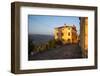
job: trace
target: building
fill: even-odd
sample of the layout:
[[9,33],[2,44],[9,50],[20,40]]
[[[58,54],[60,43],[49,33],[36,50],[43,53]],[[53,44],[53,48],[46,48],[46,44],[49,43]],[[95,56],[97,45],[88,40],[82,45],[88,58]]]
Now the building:
[[83,54],[82,52],[83,56],[84,57],[88,57],[88,17],[81,17],[79,18],[80,20],[80,44]]
[[75,25],[72,26],[64,24],[64,26],[59,27],[55,28],[54,33],[54,37],[56,41],[60,41],[64,44],[71,43],[78,43],[78,36],[77,31]]

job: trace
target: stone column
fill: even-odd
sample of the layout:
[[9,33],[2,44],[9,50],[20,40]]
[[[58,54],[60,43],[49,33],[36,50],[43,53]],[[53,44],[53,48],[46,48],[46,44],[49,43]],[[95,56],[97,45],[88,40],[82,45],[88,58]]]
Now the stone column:
[[86,17],[81,17],[79,18],[80,20],[80,44],[82,52],[83,57],[87,58],[88,56],[88,18]]

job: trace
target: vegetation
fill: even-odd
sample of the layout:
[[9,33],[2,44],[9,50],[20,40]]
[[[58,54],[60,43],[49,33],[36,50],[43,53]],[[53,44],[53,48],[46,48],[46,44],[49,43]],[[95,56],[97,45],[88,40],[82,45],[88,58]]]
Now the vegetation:
[[53,38],[53,40],[51,40],[48,42],[49,46],[49,48],[55,48],[56,46],[56,42]]
[[37,45],[33,43],[34,42],[30,39],[29,38],[28,47],[28,51],[29,49],[28,53],[32,55],[36,54],[37,53],[45,51],[50,49],[57,48],[58,44],[61,44],[54,39],[50,40],[46,43]]
[[31,39],[28,39],[28,54],[30,54],[34,48],[35,47]]

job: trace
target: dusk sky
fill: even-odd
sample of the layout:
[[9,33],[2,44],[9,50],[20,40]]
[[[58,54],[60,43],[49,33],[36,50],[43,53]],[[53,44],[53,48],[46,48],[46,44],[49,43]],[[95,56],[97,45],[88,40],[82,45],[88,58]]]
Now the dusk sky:
[[80,22],[79,17],[75,17],[71,16],[73,17],[69,16],[57,16],[43,15],[29,15],[28,18],[28,33],[31,34],[38,34],[49,35],[53,35],[54,31],[54,28],[57,27],[63,26],[64,24],[68,25],[66,24],[71,25],[75,24],[73,25],[75,25],[79,35],[80,27],[80,23],[79,25]]

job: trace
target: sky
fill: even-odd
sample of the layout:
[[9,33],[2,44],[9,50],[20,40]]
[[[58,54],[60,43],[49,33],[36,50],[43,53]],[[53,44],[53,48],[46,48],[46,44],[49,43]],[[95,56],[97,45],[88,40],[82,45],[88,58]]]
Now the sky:
[[68,25],[67,24],[72,26],[73,24],[77,27],[76,28],[79,35],[80,29],[80,23],[79,25],[80,22],[79,17],[69,16],[57,16],[43,15],[28,15],[28,33],[30,34],[34,34],[49,35],[53,35],[54,33],[54,28],[62,26],[64,26],[64,24]]

